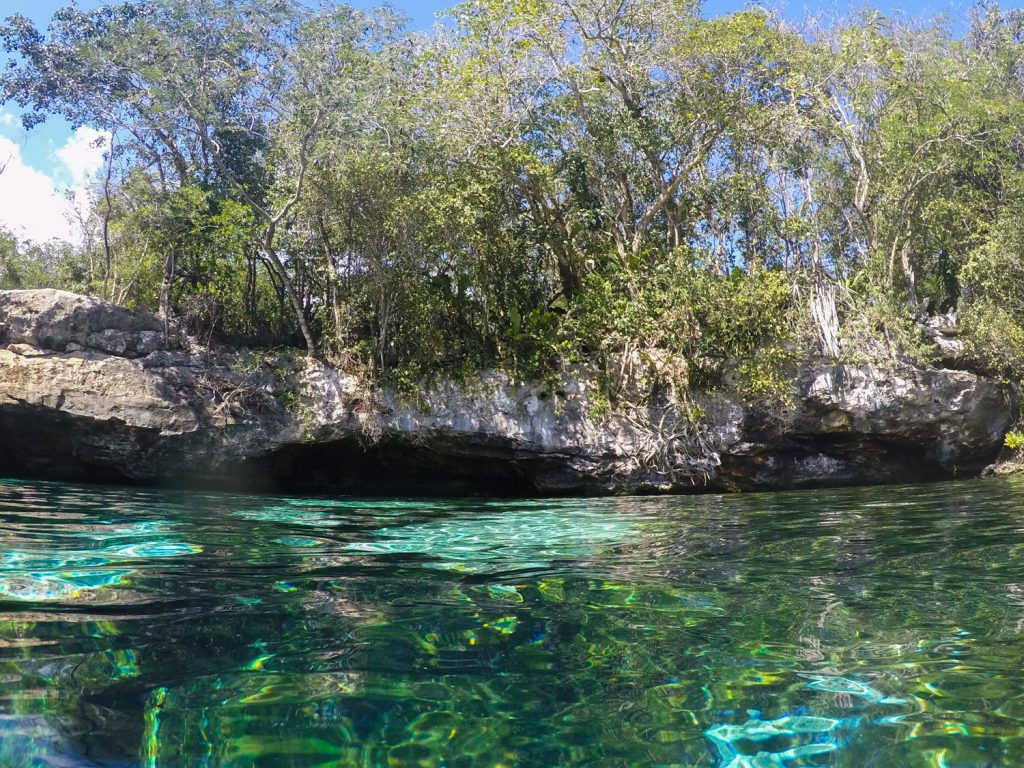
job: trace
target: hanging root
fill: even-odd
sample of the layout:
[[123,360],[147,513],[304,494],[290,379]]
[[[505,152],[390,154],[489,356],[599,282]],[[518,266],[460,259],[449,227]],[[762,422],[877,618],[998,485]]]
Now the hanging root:
[[708,483],[721,463],[719,455],[714,447],[708,425],[702,416],[683,411],[684,404],[675,404],[664,407],[646,407],[636,406],[622,411],[621,418],[632,428],[633,444],[627,454],[631,458],[624,471],[629,474],[645,471],[663,476],[674,486],[684,480],[694,485]]

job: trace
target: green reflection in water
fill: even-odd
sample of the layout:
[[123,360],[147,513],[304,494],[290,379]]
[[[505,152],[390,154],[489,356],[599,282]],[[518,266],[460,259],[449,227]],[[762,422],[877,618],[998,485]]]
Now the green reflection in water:
[[508,502],[287,499],[8,482],[0,484],[0,767],[297,768],[336,766],[586,766],[966,768],[1024,765],[1024,486],[1008,481],[734,497]]

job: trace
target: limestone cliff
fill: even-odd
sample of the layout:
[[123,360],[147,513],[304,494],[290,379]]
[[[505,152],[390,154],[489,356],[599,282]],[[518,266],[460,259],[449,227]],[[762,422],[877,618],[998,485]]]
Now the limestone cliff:
[[687,416],[668,402],[595,417],[594,382],[583,373],[566,373],[557,387],[515,384],[503,373],[486,373],[470,386],[445,382],[405,398],[374,388],[359,377],[301,357],[240,352],[200,354],[165,336],[157,318],[59,291],[0,291],[0,470],[2,474],[103,481],[191,483],[363,493],[482,493],[535,494],[767,489],[833,484],[899,481],[976,474],[995,457],[1012,417],[1011,395],[999,384],[965,371],[908,369],[889,371],[820,364],[800,370],[793,408],[768,414],[727,393],[695,397]]

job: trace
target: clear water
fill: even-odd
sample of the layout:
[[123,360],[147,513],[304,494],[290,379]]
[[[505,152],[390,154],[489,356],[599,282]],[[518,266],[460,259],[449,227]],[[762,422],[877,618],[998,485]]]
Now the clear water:
[[363,501],[193,494],[0,481],[0,764],[3,768],[138,767],[516,766],[899,767],[1024,766],[1024,483],[994,480],[938,485],[742,496],[548,501]]

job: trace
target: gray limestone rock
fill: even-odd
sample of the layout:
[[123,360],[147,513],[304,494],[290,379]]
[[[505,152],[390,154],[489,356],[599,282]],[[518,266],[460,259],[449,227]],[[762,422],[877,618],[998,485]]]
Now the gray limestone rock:
[[21,343],[59,352],[87,349],[124,357],[140,357],[160,349],[163,341],[163,328],[159,319],[148,313],[130,311],[122,307],[68,292],[50,289],[0,291],[0,343],[9,344]]

